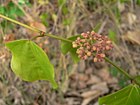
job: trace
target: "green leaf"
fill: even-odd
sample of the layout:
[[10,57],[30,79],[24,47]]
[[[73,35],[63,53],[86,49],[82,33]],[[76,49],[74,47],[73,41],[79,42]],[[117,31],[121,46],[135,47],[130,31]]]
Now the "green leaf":
[[73,48],[70,50],[70,54],[72,58],[75,63],[79,62],[80,58],[78,56],[76,52],[76,50],[77,49]]
[[134,80],[139,84],[140,84],[140,75],[138,76],[136,76]]
[[[79,59],[77,54],[76,51],[77,49],[72,47],[72,43],[64,41],[62,41],[61,46],[61,52],[64,54],[68,54],[66,53],[70,52],[70,54],[75,63],[76,63],[81,59]],[[77,39],[77,37],[81,36],[79,35],[75,35],[77,36],[73,36],[69,38],[68,39],[73,41]]]
[[139,6],[140,4],[140,0],[137,0],[136,2]]
[[45,13],[43,14],[41,14],[40,18],[43,24],[48,27],[49,25],[48,21],[47,21],[49,18],[49,14]]
[[[61,51],[63,54],[67,54],[72,48],[73,50],[72,43],[70,42],[62,41],[61,46]],[[68,39],[72,41],[76,40],[79,35],[75,35],[77,36],[73,36],[69,38]]]
[[63,22],[64,25],[70,25],[71,21],[70,19],[64,19]]
[[54,79],[54,70],[53,66],[50,62],[47,56],[44,51],[33,42],[28,40],[17,40],[12,42],[6,43],[6,47],[9,48],[12,53],[11,67],[14,73],[20,77],[22,79],[26,81],[44,80],[46,80],[50,81],[53,86],[53,88],[57,88],[57,85]]
[[99,99],[99,105],[140,105],[140,90],[139,86],[130,84],[130,85],[124,88],[123,89],[116,92],[110,95],[103,97]]
[[[63,7],[62,5],[62,12],[64,15],[68,14],[69,10],[65,4]],[[70,19],[69,18],[69,20],[70,20]]]
[[3,14],[5,13],[5,8],[2,6],[0,6],[0,13]]
[[[11,17],[23,16],[25,14],[12,2],[11,2],[8,4],[9,8],[7,8],[8,15]],[[14,14],[14,15],[13,16],[13,14]]]

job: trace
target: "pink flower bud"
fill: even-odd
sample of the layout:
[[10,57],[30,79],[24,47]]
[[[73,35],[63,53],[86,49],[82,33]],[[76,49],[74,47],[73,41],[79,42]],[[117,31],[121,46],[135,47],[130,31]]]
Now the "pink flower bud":
[[107,50],[111,49],[110,48],[107,44],[106,49]]
[[94,47],[93,45],[92,50],[95,51],[96,49],[95,45]]
[[84,36],[82,37],[86,38],[88,37],[87,33],[82,33],[81,36]]
[[[96,53],[95,58],[93,55],[93,60],[94,62],[98,62],[103,61],[103,59],[105,56],[104,52],[107,50],[109,50],[113,48],[113,46],[111,42],[108,38],[107,36],[103,36],[94,32],[93,30],[92,32],[88,32],[84,33],[81,34],[82,37],[78,37],[72,44],[73,48],[77,48],[76,54],[77,52],[78,56],[78,57],[85,60],[86,59],[90,56],[92,56],[92,53]],[[93,44],[94,39],[95,41]]]
[[88,51],[90,48],[90,46],[87,46]]
[[93,31],[91,31],[91,34],[94,35],[96,33]]
[[94,37],[93,39],[96,40],[98,38]]
[[92,37],[88,38],[91,40],[92,40]]
[[109,41],[106,41],[107,44],[111,44],[111,41],[107,40]]
[[80,40],[80,37],[77,37],[77,40]]
[[103,58],[105,57],[105,54],[104,55],[103,53],[99,55]]

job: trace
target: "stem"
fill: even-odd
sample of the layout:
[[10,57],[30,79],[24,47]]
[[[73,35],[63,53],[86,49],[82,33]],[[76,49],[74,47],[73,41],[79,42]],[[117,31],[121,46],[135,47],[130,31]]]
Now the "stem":
[[[0,17],[1,17],[12,22],[24,27],[38,33],[41,33],[42,31],[34,27],[32,27],[17,21],[13,19],[7,17],[1,14],[0,13]],[[45,33],[44,35],[39,35],[32,38],[31,40],[33,40],[39,37],[42,37],[46,36],[56,39],[63,41],[70,42],[71,42],[73,41],[60,37],[50,34]]]
[[37,36],[31,38],[31,40],[33,40],[39,37],[43,37],[46,36],[56,39],[63,41],[70,42],[71,42],[73,41],[60,37],[50,34],[44,33],[46,34],[41,35],[37,35]]
[[109,59],[107,57],[103,58],[109,63],[115,67],[116,69],[117,67],[117,69],[121,74],[125,75],[125,77],[131,80],[133,80],[133,77],[132,77],[126,72],[121,68],[119,67],[115,64]]

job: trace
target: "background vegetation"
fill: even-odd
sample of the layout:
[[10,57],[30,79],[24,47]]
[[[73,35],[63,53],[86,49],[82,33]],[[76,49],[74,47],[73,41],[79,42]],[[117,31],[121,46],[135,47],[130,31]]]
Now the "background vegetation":
[[[54,34],[58,36],[64,37],[68,37],[76,35],[80,33],[93,30],[103,35],[108,35],[113,42],[114,46],[113,51],[108,54],[111,59],[123,68],[132,75],[140,74],[139,72],[140,68],[140,41],[140,15],[140,0],[5,0],[0,0],[0,13],[5,15],[9,17],[38,28],[43,31]],[[77,64],[73,63],[73,62],[69,55],[64,56],[60,51],[59,41],[49,38],[45,37],[39,38],[35,40],[38,45],[43,48],[48,55],[55,68],[56,77],[57,81],[60,86],[59,90],[55,91],[51,89],[51,87],[49,83],[45,81],[37,81],[32,83],[23,81],[13,74],[10,68],[10,63],[11,55],[4,45],[4,42],[19,39],[26,39],[34,36],[38,34],[0,18],[0,85],[0,105],[98,105],[98,98],[113,92],[127,85],[126,78],[125,78],[117,72],[115,68],[111,66],[104,62],[100,63],[93,63],[92,59],[82,61]],[[115,78],[118,77],[119,79]]]

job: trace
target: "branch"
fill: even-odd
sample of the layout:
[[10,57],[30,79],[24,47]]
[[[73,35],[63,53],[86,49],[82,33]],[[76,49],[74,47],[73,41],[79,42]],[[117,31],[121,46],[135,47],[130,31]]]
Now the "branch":
[[[32,27],[22,23],[10,18],[5,16],[1,14],[0,13],[0,17],[5,19],[9,21],[24,27],[38,33],[42,33],[42,31],[34,27]],[[71,42],[73,41],[60,37],[50,34],[44,33],[46,34],[36,36],[32,38],[32,40],[37,38],[40,37],[48,36],[49,37],[63,41],[70,42]]]

